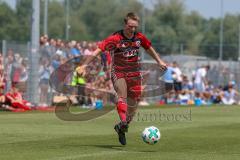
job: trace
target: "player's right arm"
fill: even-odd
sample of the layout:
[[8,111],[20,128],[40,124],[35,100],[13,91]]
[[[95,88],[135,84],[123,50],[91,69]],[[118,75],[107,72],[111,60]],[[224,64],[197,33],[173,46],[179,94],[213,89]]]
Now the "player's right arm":
[[83,77],[85,74],[85,70],[86,66],[98,56],[102,51],[100,48],[97,48],[93,53],[91,56],[87,56],[87,57],[82,65],[77,67],[76,70],[76,71],[80,76],[82,73]]
[[116,43],[116,39],[115,35],[111,35],[105,39],[98,44],[98,48],[94,51],[92,56],[87,56],[87,57],[82,65],[76,68],[76,72],[81,75],[81,73],[84,77],[85,73],[85,69],[87,65],[97,57],[100,53],[105,51],[108,50],[113,50],[115,49],[117,45]]

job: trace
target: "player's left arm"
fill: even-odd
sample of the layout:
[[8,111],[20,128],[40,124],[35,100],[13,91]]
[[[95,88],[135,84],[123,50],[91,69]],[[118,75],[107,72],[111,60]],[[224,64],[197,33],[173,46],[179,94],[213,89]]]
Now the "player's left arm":
[[145,35],[139,32],[138,34],[141,40],[141,45],[145,50],[147,53],[148,54],[154,59],[155,59],[157,63],[160,67],[160,69],[164,71],[167,70],[167,66],[165,62],[160,58],[160,56],[155,50],[152,46],[151,43],[151,41],[147,39]]
[[165,62],[161,59],[159,55],[151,45],[148,49],[145,49],[145,50],[152,58],[156,60],[157,64],[159,65],[162,70],[166,70],[167,68],[167,66]]

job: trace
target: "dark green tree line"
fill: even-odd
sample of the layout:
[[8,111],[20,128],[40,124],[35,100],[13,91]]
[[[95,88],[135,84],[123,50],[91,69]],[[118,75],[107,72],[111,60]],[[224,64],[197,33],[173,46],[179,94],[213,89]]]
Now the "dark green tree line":
[[[200,15],[198,12],[194,11],[189,12],[185,6],[184,1],[178,0],[158,0],[154,7],[151,9],[145,9],[145,32],[148,38],[152,40],[153,44],[161,54],[178,54],[182,51],[184,54],[199,55],[206,55],[213,58],[218,58],[219,46],[220,18],[215,18],[207,19]],[[121,29],[123,25],[123,18],[127,12],[132,11],[137,13],[142,16],[143,5],[137,0],[69,0],[69,26],[70,24],[69,35],[70,39],[78,40],[97,41],[102,39],[117,30]],[[32,1],[30,0],[19,0],[15,9],[11,9],[6,3],[0,2],[0,39],[3,40],[3,39],[15,41],[30,41]],[[240,19],[240,15],[225,14],[224,19],[223,58],[227,59],[229,58],[234,59],[238,59],[238,36]],[[66,17],[66,6],[64,0],[50,0],[48,7],[48,31],[49,37],[65,39]],[[43,30],[43,22],[44,0],[41,1],[41,23],[41,34]],[[141,21],[139,30],[141,30]]]

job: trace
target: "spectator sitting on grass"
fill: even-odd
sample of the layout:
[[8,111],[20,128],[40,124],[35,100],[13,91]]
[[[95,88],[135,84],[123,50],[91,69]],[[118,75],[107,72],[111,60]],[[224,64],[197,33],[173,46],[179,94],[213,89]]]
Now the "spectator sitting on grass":
[[195,92],[194,104],[197,106],[201,106],[201,105],[205,104],[205,103],[202,98],[201,95],[201,93],[199,92]]
[[211,96],[211,100],[213,104],[220,104],[222,101],[222,95],[221,97],[222,91],[218,88],[214,88]]
[[239,94],[233,87],[234,86],[230,86],[229,85],[228,90],[224,91],[222,96],[222,100],[223,104],[228,105],[238,104],[236,97],[240,95]]
[[190,94],[189,96],[188,90],[182,90],[178,96],[179,100],[179,104],[182,105],[187,105],[191,99],[190,98]]
[[20,109],[24,111],[29,110],[31,110],[31,103],[27,102],[29,101],[24,100],[21,93],[19,92],[17,86],[16,88],[16,83],[12,83],[12,87],[8,93],[6,95],[6,102],[10,104],[13,107],[17,109]]

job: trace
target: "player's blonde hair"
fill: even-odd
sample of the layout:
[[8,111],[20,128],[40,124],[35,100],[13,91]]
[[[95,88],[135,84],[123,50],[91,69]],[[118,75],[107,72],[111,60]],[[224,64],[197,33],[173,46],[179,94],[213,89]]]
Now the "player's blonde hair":
[[125,25],[128,21],[130,19],[134,20],[139,22],[140,20],[139,16],[136,14],[132,12],[128,12],[130,13],[127,13],[126,18],[125,16],[124,21]]

